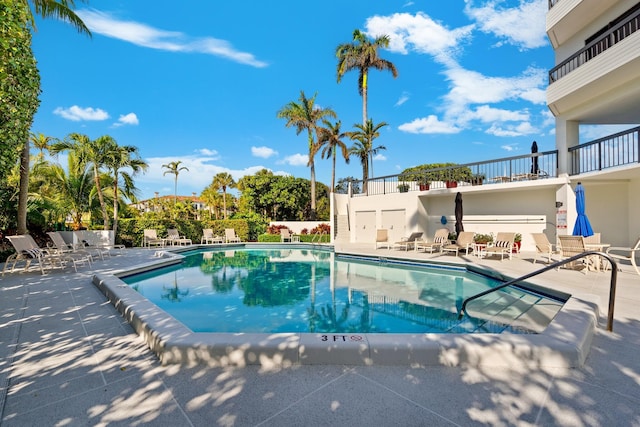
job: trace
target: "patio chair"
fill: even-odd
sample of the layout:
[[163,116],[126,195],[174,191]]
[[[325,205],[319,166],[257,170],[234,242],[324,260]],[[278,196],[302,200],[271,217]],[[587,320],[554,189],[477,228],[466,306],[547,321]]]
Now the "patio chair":
[[[561,257],[565,258],[577,255],[587,251],[583,236],[563,235],[558,235],[559,245],[559,250]],[[584,267],[585,275],[591,267],[595,265],[591,256],[571,262],[564,265],[568,268],[573,268]]]
[[203,235],[201,239],[201,244],[223,243],[224,241],[223,237],[215,235],[214,236],[213,230],[209,228],[210,229],[203,229]]
[[280,230],[281,238],[281,242],[285,242],[287,241],[292,242],[292,237],[290,232],[289,229],[285,228],[283,228]]
[[536,255],[533,260],[533,264],[535,264],[538,256],[542,256],[547,258],[547,263],[551,263],[552,259],[552,255],[559,253],[554,249],[554,245],[550,243],[545,233],[531,233],[534,239],[535,244],[536,248]]
[[512,259],[512,254],[514,246],[515,234],[517,233],[503,232],[498,232],[495,240],[492,246],[490,246],[485,249],[485,256],[488,257],[494,255],[500,255],[501,262],[504,258],[504,254],[508,255],[510,260]]
[[375,247],[376,249],[381,248],[385,248],[390,249],[390,243],[387,229],[377,229],[376,232],[376,236]]
[[111,257],[111,250],[112,248],[124,249],[124,245],[111,245],[99,241],[94,233],[82,231],[74,231],[73,233],[76,244],[75,245],[76,249],[83,249],[86,251],[91,251],[102,260],[104,260],[105,256]]
[[237,236],[234,229],[232,228],[228,228],[226,229],[225,230],[225,242],[228,243],[240,243],[241,239]]
[[172,245],[190,245],[192,244],[192,240],[188,238],[185,237],[187,236],[180,235],[178,230],[174,228],[172,229],[167,229],[167,242],[168,242]]
[[21,260],[25,260],[25,266],[24,271],[28,270],[32,262],[36,262],[42,274],[46,274],[45,271],[54,268],[57,264],[62,267],[67,263],[71,263],[77,273],[77,264],[89,263],[88,259],[84,258],[79,258],[73,257],[67,254],[52,253],[51,251],[39,247],[31,235],[20,235],[16,236],[6,236],[14,247],[16,253],[7,258],[3,271],[3,276],[10,262],[12,263],[11,272],[15,270],[16,263]]
[[407,251],[413,248],[417,240],[421,238],[424,232],[413,232],[409,237],[403,238],[399,241],[393,244],[393,249],[403,249]]
[[432,253],[437,250],[437,251],[441,252],[443,246],[450,243],[448,239],[449,230],[445,228],[442,228],[435,231],[433,242],[420,241],[416,241],[415,247],[415,251],[419,251],[423,250],[426,252]]
[[86,258],[90,266],[93,261],[93,258],[91,252],[87,250],[83,249],[79,249],[75,247],[72,243],[67,243],[64,239],[61,233],[56,231],[57,232],[47,232],[48,235],[52,242],[53,246],[49,246],[48,250],[58,254],[63,254],[82,259],[82,258]]
[[464,250],[467,255],[473,248],[475,232],[465,232],[463,231],[459,233],[456,241],[452,243],[444,245],[442,249],[443,252],[452,252],[456,254],[454,255],[458,257],[459,251]]
[[[636,253],[640,253],[640,237],[633,247],[609,247],[606,251],[607,254],[616,259],[626,260],[630,261],[636,272],[640,275],[640,270],[636,263]],[[622,253],[612,253],[610,252],[624,252]]]
[[166,239],[159,238],[157,234],[157,230],[153,229],[144,229],[143,234],[143,247],[159,246],[164,247],[166,244]]

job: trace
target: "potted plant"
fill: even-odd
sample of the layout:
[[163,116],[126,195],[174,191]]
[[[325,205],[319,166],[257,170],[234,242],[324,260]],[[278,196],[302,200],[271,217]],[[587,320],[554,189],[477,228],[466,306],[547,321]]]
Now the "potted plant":
[[409,184],[404,183],[400,183],[402,184],[399,184],[397,188],[398,188],[399,192],[404,193],[408,192],[409,188]]
[[423,176],[419,178],[418,182],[420,191],[424,191],[429,190],[430,186],[430,182],[426,176]]
[[513,253],[519,253],[521,248],[521,244],[522,236],[520,233],[516,233],[515,235],[514,242]]
[[474,185],[482,185],[485,178],[486,178],[485,174],[481,173],[476,173],[478,174],[474,174],[471,179],[471,184]]
[[474,235],[474,242],[477,244],[482,244],[486,245],[493,242],[493,234],[490,233],[486,234],[479,233]]

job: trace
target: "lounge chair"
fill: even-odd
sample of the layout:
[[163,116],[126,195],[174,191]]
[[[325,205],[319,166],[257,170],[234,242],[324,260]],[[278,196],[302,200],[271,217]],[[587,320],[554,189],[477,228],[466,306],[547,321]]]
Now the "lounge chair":
[[[583,236],[563,235],[558,235],[559,243],[559,247],[560,255],[564,258],[574,256],[587,251]],[[573,268],[584,267],[585,275],[594,264],[592,257],[585,257],[564,265],[568,268]]]
[[406,238],[402,238],[401,241],[395,242],[393,245],[393,249],[402,249],[408,251],[409,249],[413,249],[415,244],[417,240],[421,238],[424,232],[413,232],[410,236]]
[[537,253],[533,260],[534,265],[538,255],[542,256],[547,258],[547,262],[551,263],[552,259],[552,255],[559,253],[554,249],[554,245],[550,243],[545,233],[532,233],[534,240],[536,248]]
[[234,229],[232,228],[228,228],[226,229],[225,230],[225,242],[228,243],[240,243],[241,239],[237,236]]
[[48,247],[48,250],[53,252],[57,254],[63,254],[82,259],[82,258],[86,258],[90,266],[93,261],[93,257],[90,251],[82,248],[80,250],[71,243],[67,243],[60,232],[47,232],[47,233],[51,240],[53,245]]
[[292,237],[290,232],[287,228],[283,228],[280,230],[281,238],[281,242],[285,242],[287,241],[292,242]]
[[388,235],[388,230],[386,229],[377,229],[376,232],[376,236],[375,247],[376,249],[381,248],[385,248],[390,249],[390,243]]
[[[640,275],[640,270],[636,263],[636,253],[640,253],[640,237],[633,247],[609,247],[606,251],[607,254],[614,258],[619,259],[626,260],[630,261],[636,272]],[[622,254],[618,253],[610,253],[613,252],[623,252]]]
[[191,245],[193,241],[185,236],[180,235],[178,229],[172,228],[174,229],[167,229],[167,241],[172,245]]
[[209,228],[210,229],[203,229],[203,235],[201,239],[201,244],[223,243],[224,241],[223,237],[215,235],[214,236],[213,230]]
[[474,242],[474,232],[465,232],[463,231],[459,233],[456,241],[450,244],[447,244],[442,247],[442,252],[453,252],[458,257],[459,251],[464,250],[467,255],[473,248]]
[[143,233],[143,247],[159,246],[164,247],[166,244],[166,239],[158,238],[156,229],[145,229]]
[[31,235],[19,235],[15,236],[6,236],[14,247],[16,253],[8,257],[3,270],[3,276],[9,264],[12,263],[11,272],[14,271],[16,263],[21,260],[25,260],[25,271],[27,271],[32,262],[36,262],[42,274],[45,275],[45,270],[49,270],[57,266],[56,264],[61,267],[68,263],[72,264],[77,273],[77,264],[91,263],[86,257],[74,257],[69,254],[55,253],[39,247]]
[[514,246],[515,235],[516,233],[503,232],[499,232],[492,246],[487,247],[485,250],[485,256],[488,257],[494,255],[500,255],[501,262],[504,258],[504,254],[508,255],[510,260],[512,259],[512,254]]
[[111,249],[119,248],[121,252],[124,248],[124,245],[112,245],[107,242],[104,242],[98,239],[94,233],[82,231],[74,231],[73,233],[76,244],[75,245],[76,249],[83,249],[87,251],[91,251],[103,260],[104,260],[105,256],[111,257]]
[[449,230],[445,228],[442,228],[435,231],[433,242],[420,241],[416,241],[415,247],[415,251],[419,251],[423,250],[426,252],[432,253],[436,251],[441,252],[443,246],[450,243],[448,239]]

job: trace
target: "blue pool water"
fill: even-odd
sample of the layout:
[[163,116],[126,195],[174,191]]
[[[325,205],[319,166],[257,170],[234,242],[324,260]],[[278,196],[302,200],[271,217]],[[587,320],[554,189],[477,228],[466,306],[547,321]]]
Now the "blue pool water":
[[[268,333],[291,332],[342,333],[412,333],[507,332],[526,333],[522,328],[509,326],[500,316],[489,319],[466,318],[460,322],[457,314],[463,299],[501,283],[490,278],[458,268],[427,267],[416,264],[383,263],[338,256],[331,251],[295,249],[237,249],[201,251],[186,254],[183,263],[127,277],[121,279],[194,332],[245,332]],[[514,287],[495,297],[538,304],[554,305],[553,301]]]

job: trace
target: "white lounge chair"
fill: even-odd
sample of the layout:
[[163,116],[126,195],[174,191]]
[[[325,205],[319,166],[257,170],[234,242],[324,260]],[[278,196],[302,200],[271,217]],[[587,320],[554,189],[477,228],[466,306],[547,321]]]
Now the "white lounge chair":
[[232,228],[228,228],[226,229],[225,230],[225,242],[228,243],[240,243],[241,239],[237,236],[234,229]]
[[213,230],[209,228],[210,229],[203,229],[203,235],[201,239],[201,244],[223,243],[224,241],[223,237],[215,235],[214,236]]
[[[633,247],[609,247],[606,251],[607,254],[614,258],[624,260],[628,260],[634,268],[636,272],[640,275],[640,270],[636,263],[636,253],[640,253],[640,237]],[[623,252],[621,253],[610,253],[612,252]]]
[[153,229],[144,229],[143,234],[143,247],[159,246],[164,247],[166,244],[166,239],[159,238],[157,234],[157,230]]
[[[563,235],[558,235],[559,245],[559,249],[561,257],[571,257],[587,251],[583,236]],[[564,265],[568,268],[572,268],[585,267],[584,271],[587,275],[588,270],[594,266],[594,260],[589,256]]]
[[406,250],[413,249],[415,244],[417,240],[421,238],[424,232],[413,232],[410,236],[406,238],[402,238],[401,241],[395,242],[392,247],[395,249],[401,249]]
[[456,241],[452,243],[444,245],[442,248],[442,252],[453,252],[457,257],[461,250],[464,250],[467,255],[472,249],[474,244],[474,232],[465,232],[463,231],[459,233]]
[[547,262],[551,263],[552,259],[552,255],[559,253],[554,247],[554,245],[550,243],[545,233],[531,233],[535,243],[537,253],[533,260],[534,265],[536,262],[537,256],[539,255],[547,258]]
[[494,255],[500,255],[501,262],[504,258],[504,255],[508,255],[509,259],[512,260],[512,254],[514,246],[515,234],[517,233],[503,232],[498,232],[495,240],[492,246],[487,247],[485,250],[485,256],[488,257]]
[[444,245],[450,243],[448,239],[449,230],[445,228],[442,228],[435,231],[433,242],[428,242],[420,240],[416,241],[415,246],[415,251],[423,251],[431,253],[437,251],[441,252]]
[[75,257],[70,254],[54,253],[48,250],[39,247],[31,235],[19,235],[15,236],[6,236],[14,247],[16,253],[10,256],[5,263],[3,270],[4,275],[10,262],[11,264],[11,273],[15,270],[16,263],[21,260],[25,260],[25,272],[29,268],[32,262],[37,263],[40,270],[44,276],[45,270],[49,270],[53,268],[57,265],[61,267],[68,263],[72,264],[77,273],[77,265],[87,263],[90,265],[90,261],[85,257]]
[[82,248],[79,249],[71,243],[66,242],[60,232],[47,232],[53,244],[52,248],[51,246],[47,248],[54,253],[59,254],[64,254],[73,257],[83,259],[81,258],[86,258],[90,266],[93,261],[92,255],[90,251]]
[[388,235],[388,230],[386,229],[377,229],[376,232],[376,249],[381,248],[385,248],[390,249],[390,243]]
[[167,241],[172,245],[191,245],[193,241],[185,236],[180,235],[178,229],[172,228],[174,229],[167,229]]
[[292,237],[290,232],[289,229],[285,228],[283,228],[280,230],[281,238],[281,242],[288,242],[286,241],[292,242]]

